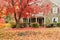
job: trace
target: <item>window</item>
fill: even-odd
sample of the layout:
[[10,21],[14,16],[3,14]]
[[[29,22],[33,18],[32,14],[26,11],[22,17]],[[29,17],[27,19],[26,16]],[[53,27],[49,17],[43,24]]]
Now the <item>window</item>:
[[53,17],[52,19],[52,23],[57,22],[58,22],[58,17]]
[[36,22],[36,18],[31,18],[31,22]]
[[58,7],[54,7],[53,6],[52,11],[54,14],[58,13]]
[[27,19],[25,18],[23,18],[23,22],[26,22]]

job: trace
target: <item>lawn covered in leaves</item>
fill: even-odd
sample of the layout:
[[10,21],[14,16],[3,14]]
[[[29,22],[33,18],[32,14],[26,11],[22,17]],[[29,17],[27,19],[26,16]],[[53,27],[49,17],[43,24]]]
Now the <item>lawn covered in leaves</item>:
[[24,28],[26,29],[22,28],[23,29],[19,28],[21,29],[1,29],[0,32],[0,40],[60,40],[60,28],[31,28],[33,29],[29,28]]

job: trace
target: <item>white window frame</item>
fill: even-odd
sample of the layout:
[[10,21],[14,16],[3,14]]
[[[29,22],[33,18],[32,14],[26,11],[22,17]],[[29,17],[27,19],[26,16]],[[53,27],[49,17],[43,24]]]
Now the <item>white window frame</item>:
[[58,24],[58,17],[54,17],[52,19],[52,23],[55,23],[53,22],[54,18],[55,18],[55,20]]
[[53,7],[52,9],[52,13],[55,14],[59,13],[58,12],[58,7]]

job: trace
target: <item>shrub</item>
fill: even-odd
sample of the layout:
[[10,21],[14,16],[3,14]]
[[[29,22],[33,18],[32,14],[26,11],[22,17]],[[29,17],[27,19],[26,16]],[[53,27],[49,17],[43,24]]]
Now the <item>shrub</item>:
[[18,28],[23,28],[27,26],[26,23],[20,23],[22,24],[18,24],[17,27]]
[[20,28],[22,26],[19,24],[17,24],[16,28]]
[[5,24],[1,23],[0,24],[0,29],[1,29],[5,28]]
[[27,23],[26,22],[22,24],[24,25],[22,26],[27,27]]
[[11,24],[9,23],[5,23],[5,28],[11,28]]
[[57,26],[60,27],[60,23],[57,23]]
[[31,24],[32,27],[37,28],[39,27],[39,23],[35,22]]
[[11,17],[9,13],[5,18],[6,23],[9,23],[7,22],[11,21]]
[[15,25],[17,24],[13,21],[15,20],[10,20],[12,21],[7,22],[11,24],[11,28],[15,28],[16,26]]
[[50,24],[49,24],[45,27],[49,28],[54,27],[54,24],[52,23]]
[[16,28],[22,28],[26,27],[26,23],[20,23],[22,24],[17,24]]
[[24,23],[20,24],[20,28],[28,27],[27,26],[31,23],[22,22]]
[[1,23],[0,24],[0,29],[7,28],[11,28],[11,24],[9,23],[3,23],[5,24]]

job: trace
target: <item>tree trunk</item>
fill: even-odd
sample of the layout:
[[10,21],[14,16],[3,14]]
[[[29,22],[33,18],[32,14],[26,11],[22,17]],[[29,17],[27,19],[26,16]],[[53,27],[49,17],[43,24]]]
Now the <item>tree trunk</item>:
[[21,11],[18,18],[16,22],[16,28],[19,27],[20,27],[20,21],[22,13],[22,11]]

